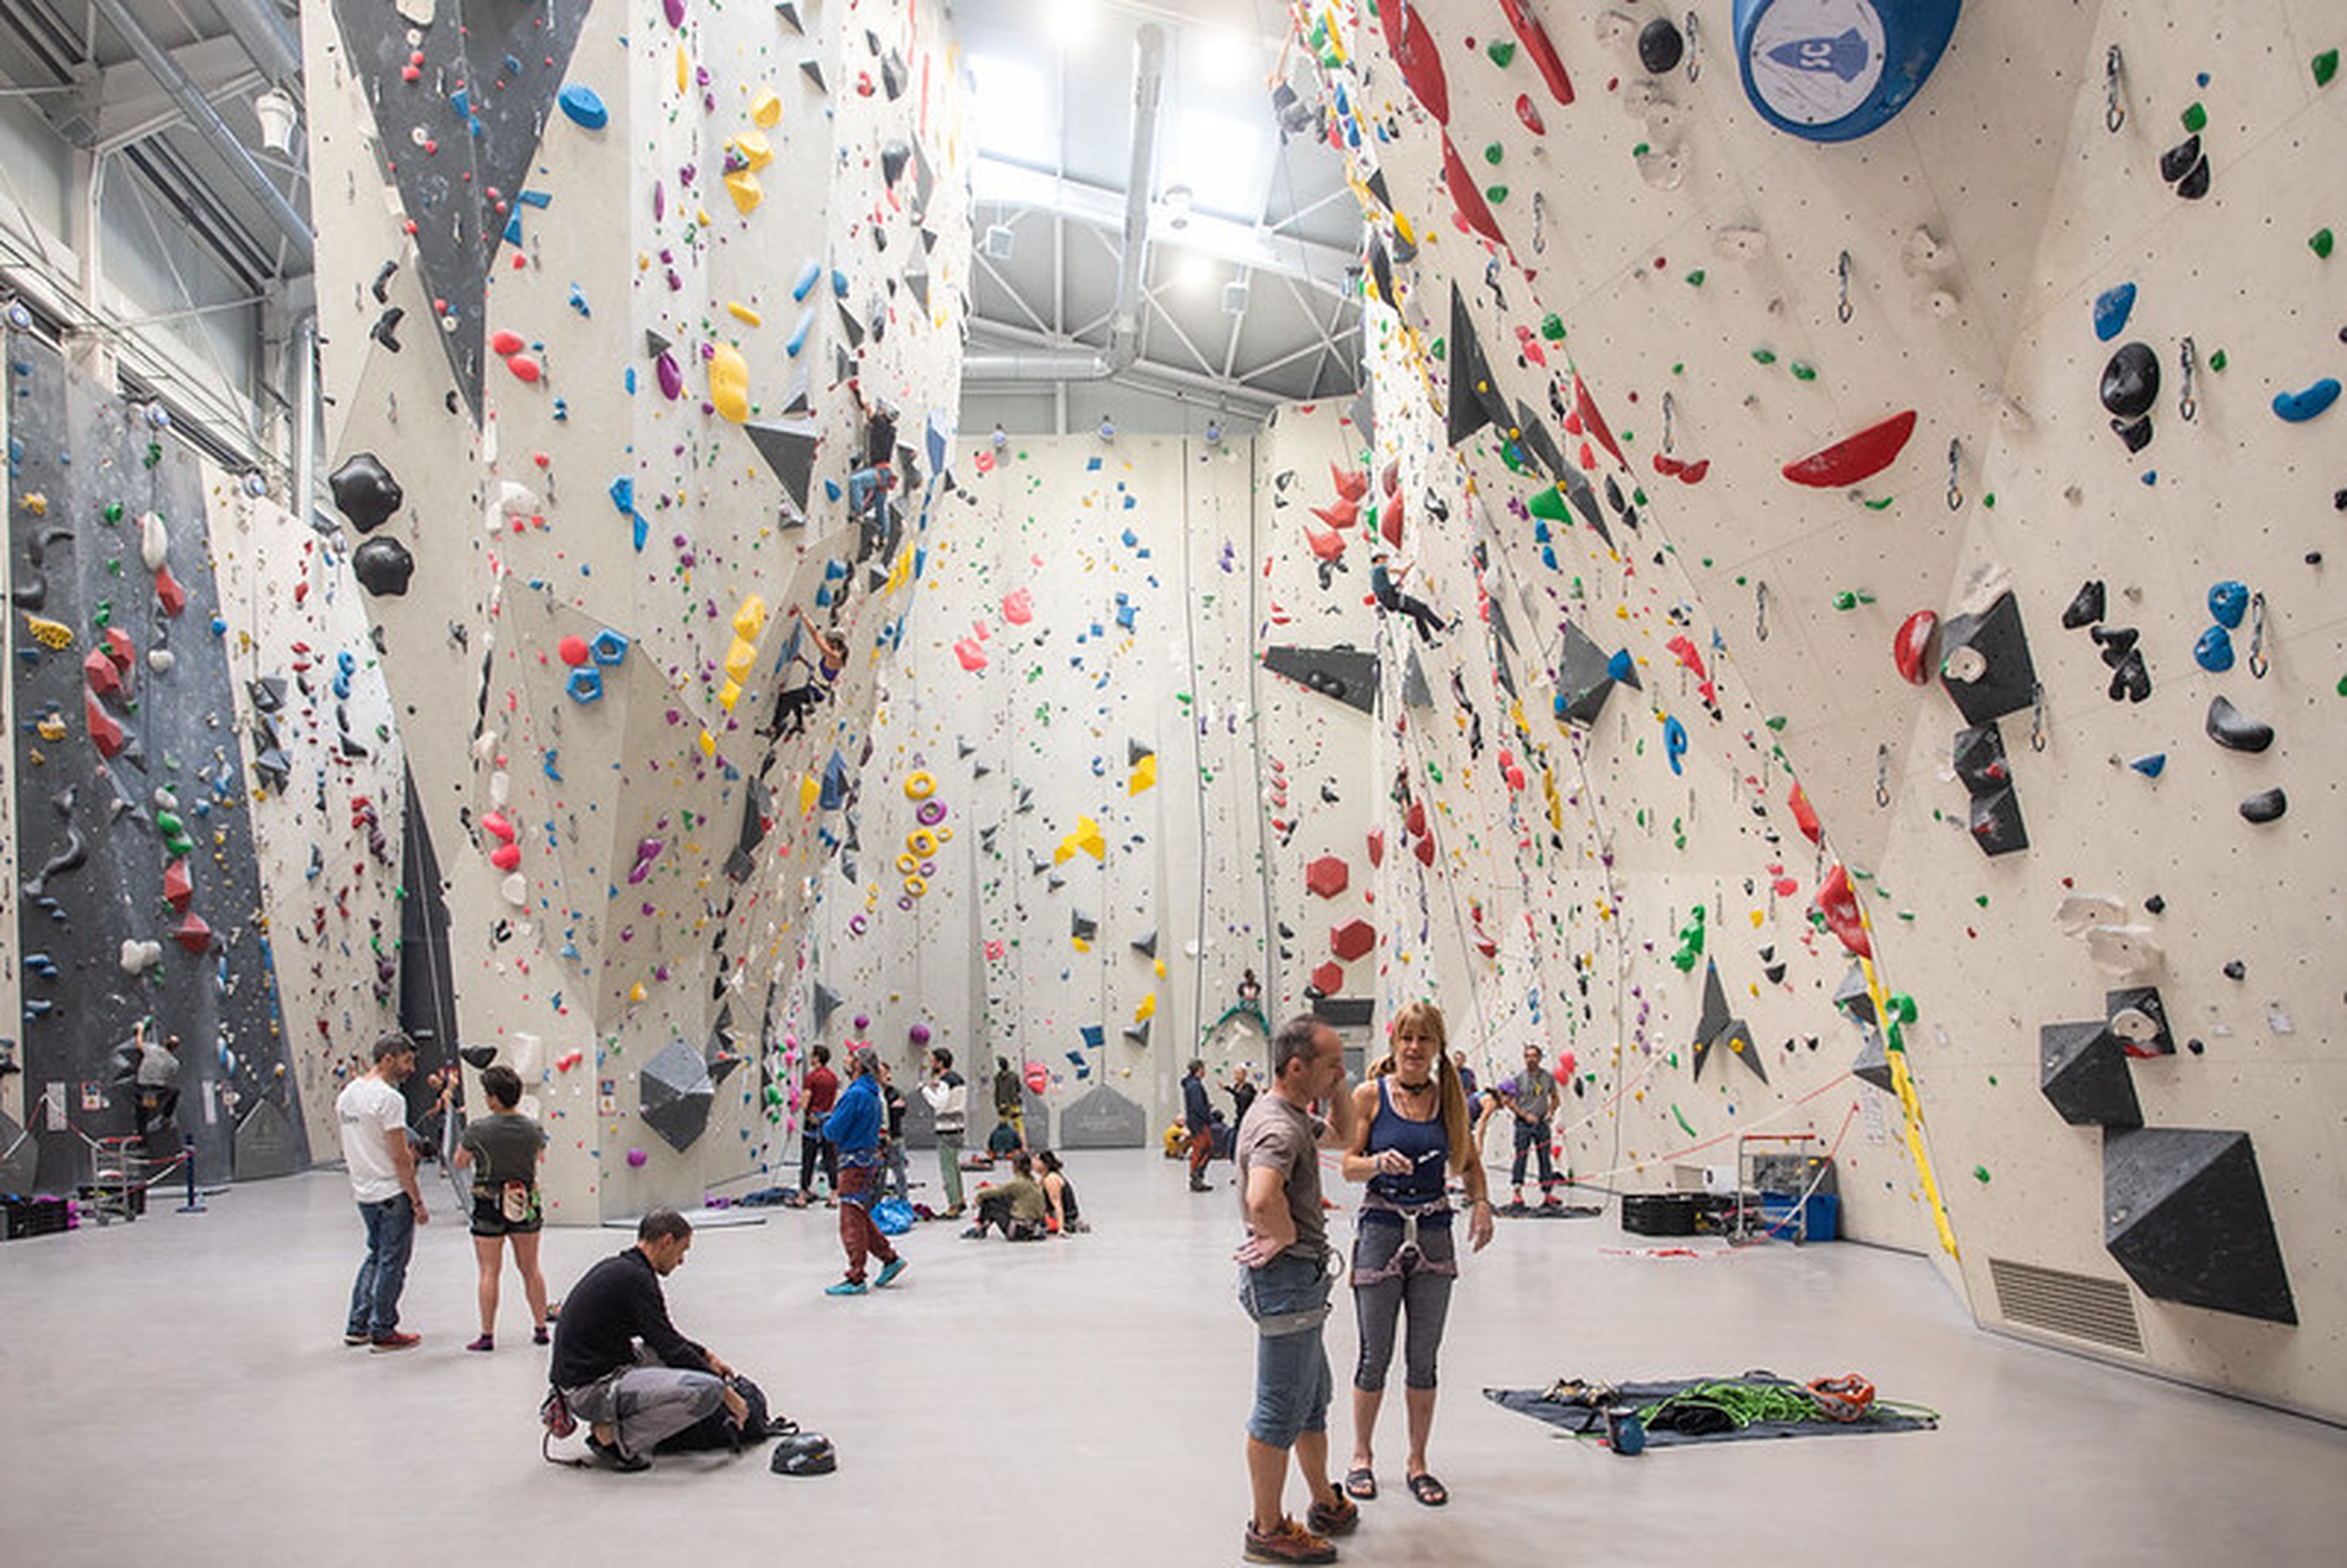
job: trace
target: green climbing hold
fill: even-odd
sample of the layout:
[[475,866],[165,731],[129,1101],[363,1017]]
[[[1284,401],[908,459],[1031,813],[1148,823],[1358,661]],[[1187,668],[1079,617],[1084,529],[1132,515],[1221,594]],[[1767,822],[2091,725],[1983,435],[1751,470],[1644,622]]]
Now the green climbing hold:
[[1675,1103],[1672,1107],[1672,1112],[1678,1124],[1686,1134],[1691,1137],[1696,1136],[1695,1130],[1677,1106]]
[[1553,483],[1535,491],[1527,503],[1527,508],[1533,517],[1550,522],[1569,522],[1572,516],[1563,492]]
[[2183,109],[2180,118],[2184,128],[2189,133],[2198,134],[2205,128],[2208,123],[2208,117],[2204,107],[2197,100]]
[[1991,1087],[1994,1087],[1998,1086],[1998,1078],[1993,1074],[1988,1075],[1988,1081]]
[[2315,84],[2319,87],[2328,86],[2336,75],[2340,62],[2340,50],[2335,47],[2321,52],[2313,56],[2311,65]]
[[1991,1180],[1991,1175],[1987,1167],[1983,1164],[1976,1164],[1973,1170],[1973,1174],[1977,1181],[1984,1184],[1988,1184]]
[[1778,359],[1774,351],[1765,348],[1756,348],[1751,353],[1751,357],[1756,363],[1765,366],[1774,364]]
[[1565,327],[1559,313],[1551,311],[1542,318],[1540,329],[1542,337],[1552,342],[1563,340],[1565,335]]
[[1501,143],[1495,141],[1487,145],[1483,151],[1483,156],[1488,164],[1497,166],[1501,162],[1503,156],[1503,149]]
[[2309,246],[2319,258],[2327,259],[2332,255],[2334,246],[2333,230],[2326,226],[2316,231],[2309,240]]
[[2213,373],[2220,373],[2226,369],[2229,363],[2229,357],[2225,350],[2219,348],[2210,354],[2208,361],[2208,368]]
[[1706,280],[1706,271],[1699,268],[1692,271],[1685,275],[1685,282],[1691,286],[1701,287]]
[[1888,509],[1893,503],[1893,497],[1886,497],[1877,499],[1869,499],[1862,503],[1868,509],[1879,512]]
[[103,509],[104,520],[110,524],[118,524],[123,518],[125,512],[124,505],[118,500],[108,502]]
[[1845,611],[1854,609],[1860,601],[1857,594],[1850,590],[1840,590],[1834,595],[1831,602],[1834,610]]
[[1977,907],[1984,908],[1989,906],[1989,898],[1987,895],[1983,894],[1975,896],[1975,903]]
[[1984,508],[1993,509],[1996,504],[1996,498],[1993,491],[1983,494],[1983,504]]
[[1815,381],[1817,374],[1815,368],[1801,361],[1793,361],[1788,366],[1790,374],[1799,381],[1807,382]]
[[1485,189],[1486,200],[1494,204],[1504,203],[1509,194],[1509,188],[1504,185],[1495,185]]
[[1778,715],[1767,718],[1764,722],[1765,727],[1775,733],[1782,733],[1787,726],[1788,721],[1787,716]]
[[1495,40],[1487,45],[1485,52],[1496,67],[1506,67],[1514,56],[1517,46],[1514,42],[1506,40]]

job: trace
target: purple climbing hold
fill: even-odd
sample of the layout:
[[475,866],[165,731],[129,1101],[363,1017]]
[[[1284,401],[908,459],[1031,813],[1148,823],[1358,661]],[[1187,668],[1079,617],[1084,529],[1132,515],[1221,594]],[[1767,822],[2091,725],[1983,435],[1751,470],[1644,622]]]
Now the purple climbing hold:
[[681,29],[685,19],[686,10],[684,0],[663,0],[663,8],[666,20],[672,29]]
[[683,386],[682,372],[671,353],[664,350],[657,358],[655,367],[658,384],[664,397],[670,401],[675,401],[681,396]]

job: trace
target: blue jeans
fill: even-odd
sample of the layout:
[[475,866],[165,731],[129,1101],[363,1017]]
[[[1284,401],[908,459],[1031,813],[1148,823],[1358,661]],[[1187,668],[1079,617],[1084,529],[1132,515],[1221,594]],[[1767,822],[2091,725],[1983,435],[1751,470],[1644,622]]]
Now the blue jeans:
[[1325,1431],[1333,1382],[1322,1337],[1331,1282],[1321,1262],[1284,1254],[1261,1268],[1241,1268],[1239,1300],[1258,1327],[1255,1399],[1247,1422],[1247,1434],[1268,1446],[1291,1448],[1300,1433]]
[[383,1201],[357,1204],[368,1238],[366,1253],[354,1282],[346,1332],[381,1337],[395,1332],[398,1322],[398,1305],[412,1249],[415,1231],[414,1213],[405,1193]]
[[1540,1184],[1545,1195],[1558,1181],[1551,1153],[1551,1123],[1546,1120],[1532,1122],[1519,1118],[1515,1122],[1515,1134],[1512,1169],[1512,1185],[1521,1187],[1524,1181],[1528,1155],[1536,1153]]

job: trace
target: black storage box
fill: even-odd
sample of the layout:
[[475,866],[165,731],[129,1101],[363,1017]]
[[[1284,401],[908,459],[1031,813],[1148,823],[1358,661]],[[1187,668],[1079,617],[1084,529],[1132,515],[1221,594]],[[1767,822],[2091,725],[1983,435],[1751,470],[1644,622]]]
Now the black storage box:
[[1621,1204],[1621,1223],[1624,1230],[1631,1234],[1654,1236],[1690,1236],[1696,1233],[1697,1214],[1701,1204],[1701,1194],[1668,1193],[1624,1194]]

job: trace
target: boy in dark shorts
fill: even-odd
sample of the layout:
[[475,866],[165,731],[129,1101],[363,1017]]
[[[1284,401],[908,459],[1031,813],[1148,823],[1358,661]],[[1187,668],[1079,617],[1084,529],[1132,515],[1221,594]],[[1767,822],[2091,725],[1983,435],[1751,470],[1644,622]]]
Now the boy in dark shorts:
[[536,1174],[548,1141],[541,1125],[517,1110],[522,1093],[519,1077],[513,1069],[497,1063],[482,1071],[480,1081],[491,1112],[468,1122],[455,1157],[456,1167],[473,1171],[471,1225],[478,1268],[477,1297],[482,1333],[466,1348],[477,1352],[493,1351],[502,1250],[508,1237],[532,1315],[534,1344],[548,1343],[546,1286],[538,1261],[543,1220]]

